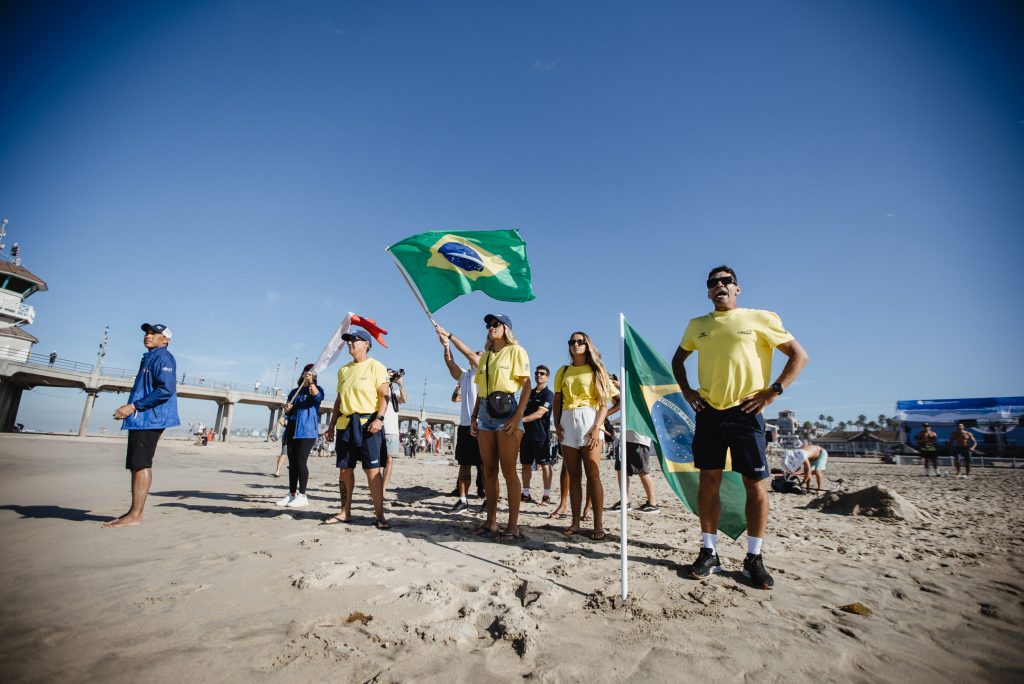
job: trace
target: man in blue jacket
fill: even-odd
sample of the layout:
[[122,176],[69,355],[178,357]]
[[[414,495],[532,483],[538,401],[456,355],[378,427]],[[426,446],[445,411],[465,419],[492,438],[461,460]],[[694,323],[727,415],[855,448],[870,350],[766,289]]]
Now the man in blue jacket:
[[127,513],[104,524],[105,527],[117,527],[141,524],[143,520],[143,511],[152,480],[152,465],[158,441],[164,429],[180,425],[177,408],[176,385],[176,361],[167,348],[173,332],[165,325],[144,323],[141,327],[145,334],[143,342],[148,351],[143,356],[128,402],[114,411],[113,418],[123,420],[122,429],[128,430],[126,466],[131,472],[132,504]]

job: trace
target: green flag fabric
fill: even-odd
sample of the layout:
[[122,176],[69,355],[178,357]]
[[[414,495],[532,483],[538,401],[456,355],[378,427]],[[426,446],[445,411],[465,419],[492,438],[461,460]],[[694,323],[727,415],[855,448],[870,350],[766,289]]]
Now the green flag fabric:
[[[668,364],[628,323],[624,321],[624,335],[626,386],[626,403],[625,428],[653,440],[666,479],[675,494],[691,512],[698,513],[699,472],[693,465],[692,444],[695,426],[695,418],[692,408],[684,398]],[[736,540],[746,528],[745,512],[746,494],[741,475],[730,470],[731,464],[728,457],[720,491],[721,511],[719,522],[720,531]]]
[[429,312],[433,313],[457,297],[478,290],[495,300],[522,302],[534,299],[531,282],[531,272],[526,253],[525,243],[517,230],[427,232],[411,236],[387,248]]

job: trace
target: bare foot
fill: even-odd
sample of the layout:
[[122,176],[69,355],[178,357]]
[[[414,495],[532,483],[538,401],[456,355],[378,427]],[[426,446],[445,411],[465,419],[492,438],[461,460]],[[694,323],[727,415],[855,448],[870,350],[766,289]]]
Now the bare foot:
[[126,514],[103,524],[103,527],[109,528],[138,525],[142,523],[143,521],[142,517],[130,517]]

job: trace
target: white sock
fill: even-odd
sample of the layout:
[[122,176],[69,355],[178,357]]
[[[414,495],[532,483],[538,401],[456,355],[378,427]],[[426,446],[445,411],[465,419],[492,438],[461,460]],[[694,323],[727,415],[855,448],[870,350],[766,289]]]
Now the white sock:
[[545,488],[542,493],[546,496],[550,496],[550,489]]
[[717,534],[711,533],[702,533],[702,546],[705,548],[709,548],[713,550],[717,554]]
[[522,490],[522,494],[526,496],[530,496],[530,488],[528,487],[523,487]]
[[763,539],[751,536],[748,536],[747,541],[747,553],[753,555],[760,555]]
[[466,496],[460,496],[459,499],[460,502],[464,503],[468,503],[467,498]]

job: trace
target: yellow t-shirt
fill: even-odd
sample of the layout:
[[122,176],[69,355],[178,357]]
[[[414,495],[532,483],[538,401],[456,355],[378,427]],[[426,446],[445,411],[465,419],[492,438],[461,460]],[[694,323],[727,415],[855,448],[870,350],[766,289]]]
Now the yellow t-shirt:
[[372,414],[376,412],[379,400],[378,387],[388,381],[387,369],[382,363],[371,357],[359,363],[352,361],[340,368],[338,374],[339,415],[335,425],[338,430],[344,430],[348,425],[350,415],[355,413],[364,414]]
[[739,308],[728,311],[715,311],[690,321],[683,335],[680,345],[685,351],[698,351],[698,369],[699,393],[712,407],[722,410],[739,405],[743,399],[771,385],[771,369],[773,352],[776,347],[795,338],[782,326],[781,318],[772,311]]
[[487,392],[498,391],[512,393],[518,392],[522,389],[521,378],[530,378],[530,365],[528,355],[525,349],[518,345],[507,345],[497,352],[485,352],[481,357],[477,365],[477,371],[475,379],[480,397],[484,398]]
[[[562,366],[556,373],[553,391],[562,394],[561,401],[561,410],[566,410],[586,406],[590,406],[596,408],[600,406],[596,375],[588,363],[581,366]],[[609,385],[610,397],[617,396],[619,392],[613,385]]]

